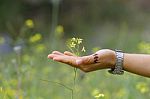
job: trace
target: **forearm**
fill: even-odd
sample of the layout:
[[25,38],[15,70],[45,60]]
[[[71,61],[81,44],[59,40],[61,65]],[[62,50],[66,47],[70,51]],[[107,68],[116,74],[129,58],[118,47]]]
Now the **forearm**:
[[125,71],[126,71],[140,75],[148,77],[150,77],[150,55],[138,54],[129,54],[125,53],[124,56],[124,66],[123,66]]

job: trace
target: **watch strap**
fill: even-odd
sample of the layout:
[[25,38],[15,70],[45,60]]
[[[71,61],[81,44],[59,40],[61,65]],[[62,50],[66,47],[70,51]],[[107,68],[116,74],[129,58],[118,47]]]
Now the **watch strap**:
[[120,75],[124,74],[123,68],[124,54],[121,50],[115,50],[116,56],[116,63],[114,68],[111,68],[111,70],[107,71],[112,74],[116,74]]

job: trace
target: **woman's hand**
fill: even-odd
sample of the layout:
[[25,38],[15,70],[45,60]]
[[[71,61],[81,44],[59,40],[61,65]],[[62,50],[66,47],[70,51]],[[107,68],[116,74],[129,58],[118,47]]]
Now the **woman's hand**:
[[55,61],[61,62],[72,66],[73,67],[79,68],[80,69],[85,72],[95,71],[96,70],[108,68],[113,68],[115,64],[115,52],[111,50],[107,49],[102,49],[104,50],[100,50],[98,51],[94,54],[86,56],[80,57],[77,56],[70,52],[66,51],[63,53],[56,51],[54,51],[50,54],[48,56],[49,59],[53,59]]

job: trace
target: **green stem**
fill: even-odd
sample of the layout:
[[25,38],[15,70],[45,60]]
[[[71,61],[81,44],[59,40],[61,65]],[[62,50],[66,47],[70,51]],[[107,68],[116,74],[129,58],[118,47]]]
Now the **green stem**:
[[78,44],[77,49],[77,56],[80,56],[79,48],[80,48]]
[[[70,49],[70,51],[78,56],[80,56],[80,51],[79,50],[80,46],[78,45],[77,44],[77,48],[73,48],[73,50],[70,46],[66,46]],[[78,68],[74,67],[74,80],[73,84],[74,88],[73,87],[72,94],[75,94],[74,93],[74,92],[76,84],[77,73],[77,69]],[[72,95],[72,96],[73,96],[74,95]]]
[[59,82],[52,81],[48,80],[40,79],[42,81],[53,83],[61,86],[69,90],[70,92],[71,90],[71,99],[73,99],[73,95],[74,95],[73,89]]
[[69,90],[73,90],[71,88],[59,82],[52,81],[48,80],[40,79],[42,81],[53,83],[57,84],[64,87],[65,88]]
[[[73,95],[71,96],[74,96],[74,92],[76,83],[77,72],[77,68],[74,67],[74,80],[73,84],[74,88],[73,87],[72,93]],[[71,52],[75,54],[74,50],[68,46],[68,48],[69,48]]]
[[77,68],[74,68],[74,87],[75,87],[77,74]]

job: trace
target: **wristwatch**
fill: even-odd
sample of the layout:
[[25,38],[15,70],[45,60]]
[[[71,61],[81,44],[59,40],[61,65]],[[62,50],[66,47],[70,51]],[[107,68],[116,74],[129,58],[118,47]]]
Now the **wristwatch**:
[[112,74],[116,74],[120,75],[124,74],[123,65],[124,57],[124,53],[120,50],[115,50],[116,56],[116,63],[114,68],[110,68],[112,69],[107,71]]

